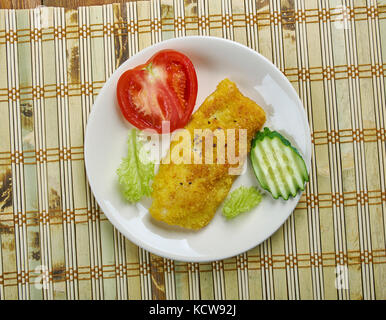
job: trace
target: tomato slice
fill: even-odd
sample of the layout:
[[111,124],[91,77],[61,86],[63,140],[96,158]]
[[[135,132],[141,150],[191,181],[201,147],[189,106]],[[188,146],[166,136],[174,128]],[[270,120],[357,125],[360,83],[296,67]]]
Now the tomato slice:
[[123,115],[131,124],[140,129],[154,129],[161,134],[162,131],[162,121],[170,121],[170,132],[185,126],[189,120],[195,105],[197,94],[197,76],[192,62],[182,53],[172,50],[161,50],[153,56],[144,64],[138,66],[123,73],[118,81],[117,88],[117,96],[120,109]]

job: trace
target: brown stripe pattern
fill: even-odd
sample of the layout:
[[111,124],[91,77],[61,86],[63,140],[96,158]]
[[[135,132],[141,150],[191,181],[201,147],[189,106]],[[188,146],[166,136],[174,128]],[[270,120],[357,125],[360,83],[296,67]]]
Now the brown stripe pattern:
[[[386,4],[380,0],[149,0],[72,9],[42,7],[29,10],[0,10],[0,128],[0,299],[323,299],[385,299],[386,253],[386,206],[385,67]],[[297,207],[287,221],[273,236],[249,251],[232,258],[206,263],[188,263],[162,258],[135,246],[114,228],[97,205],[86,179],[83,142],[87,120],[96,96],[108,78],[121,63],[139,51],[159,41],[189,35],[208,35],[226,38],[242,43],[266,56],[285,74],[300,96],[310,124],[312,143],[312,159],[309,183]]]

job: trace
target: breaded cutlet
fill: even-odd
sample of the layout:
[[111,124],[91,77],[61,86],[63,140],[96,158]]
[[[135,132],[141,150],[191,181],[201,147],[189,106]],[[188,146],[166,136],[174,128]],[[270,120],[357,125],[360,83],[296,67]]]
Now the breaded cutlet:
[[[154,218],[172,225],[178,225],[185,228],[194,229],[199,229],[205,226],[211,221],[219,206],[226,197],[237,175],[230,173],[229,169],[241,166],[237,164],[231,164],[226,157],[225,163],[216,163],[218,146],[214,143],[213,154],[214,164],[208,164],[202,163],[182,164],[170,163],[161,165],[152,185],[153,190],[152,195],[153,201],[149,211]],[[242,94],[234,83],[228,79],[224,79],[218,85],[216,90],[204,101],[200,107],[192,116],[191,120],[185,128],[189,131],[191,139],[191,159],[193,159],[196,142],[193,129],[209,129],[213,131],[220,129],[247,129],[247,152],[249,152],[251,141],[257,131],[261,129],[266,119],[264,110],[253,101]],[[236,130],[235,148],[236,152],[240,152],[239,147],[238,130]],[[172,141],[168,157],[178,145],[178,141]],[[227,155],[227,144],[225,144],[225,151]],[[246,161],[244,156],[242,162]]]

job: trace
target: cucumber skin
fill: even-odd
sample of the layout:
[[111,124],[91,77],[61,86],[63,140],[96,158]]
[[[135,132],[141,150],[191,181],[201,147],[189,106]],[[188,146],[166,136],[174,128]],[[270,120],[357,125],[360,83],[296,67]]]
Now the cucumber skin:
[[[280,133],[276,131],[271,131],[267,126],[261,131],[257,132],[251,143],[251,150],[250,154],[253,171],[257,180],[262,188],[270,193],[274,199],[279,199],[277,198],[282,197],[282,199],[287,201],[291,195],[290,193],[286,199],[279,193],[276,197],[272,195],[271,191],[267,185],[263,184],[257,176],[254,164],[257,160],[254,160],[254,155],[253,151],[255,147],[257,142],[264,140],[266,138],[270,138],[271,140],[275,138],[279,138],[284,145],[289,147],[299,156],[303,163],[307,173],[307,177],[304,178],[304,182],[309,182],[309,175],[307,171],[307,167],[302,157],[296,148],[284,137]],[[298,186],[300,191],[304,191],[304,183],[303,186]]]

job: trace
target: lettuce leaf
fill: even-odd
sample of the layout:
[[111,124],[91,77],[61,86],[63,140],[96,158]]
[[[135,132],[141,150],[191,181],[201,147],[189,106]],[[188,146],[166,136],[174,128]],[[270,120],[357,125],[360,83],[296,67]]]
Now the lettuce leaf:
[[262,196],[260,192],[254,187],[246,187],[242,186],[230,193],[229,197],[225,200],[223,208],[223,214],[226,218],[230,219],[235,217],[241,213],[249,211],[258,205],[262,201]]
[[140,140],[136,129],[131,129],[128,136],[128,154],[126,158],[122,159],[120,166],[117,170],[118,180],[120,187],[120,189],[125,199],[132,203],[138,202],[143,196],[150,196],[152,191],[151,182],[154,177],[154,163],[149,160],[151,159],[146,159],[146,152],[141,152],[143,144]]

